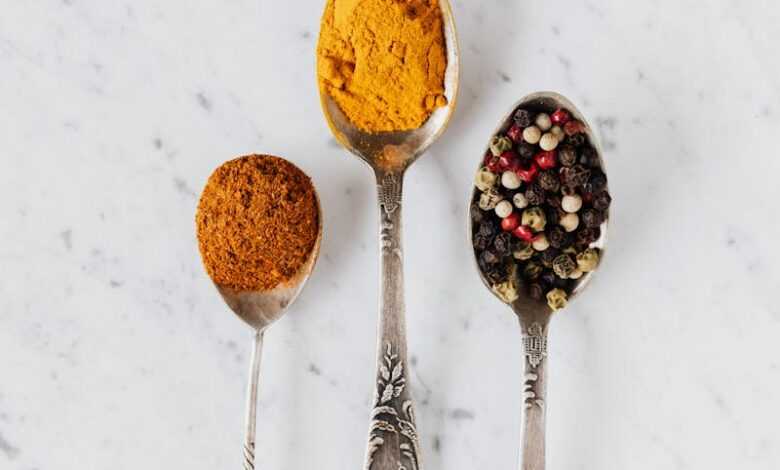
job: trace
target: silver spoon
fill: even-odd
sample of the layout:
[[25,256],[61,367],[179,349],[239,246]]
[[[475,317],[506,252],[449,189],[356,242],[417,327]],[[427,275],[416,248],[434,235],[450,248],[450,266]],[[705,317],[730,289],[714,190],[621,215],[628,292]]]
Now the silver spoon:
[[371,420],[365,470],[421,470],[419,443],[409,385],[404,307],[402,246],[401,241],[401,211],[403,178],[406,170],[445,130],[455,108],[459,77],[459,54],[455,26],[451,9],[447,0],[440,0],[447,53],[447,67],[445,73],[445,94],[448,104],[434,112],[422,127],[409,131],[370,134],[357,129],[343,114],[336,103],[325,93],[321,93],[321,103],[327,121],[335,137],[344,147],[370,166],[374,171],[378,189],[378,200],[381,217],[380,232],[381,254],[381,293],[379,315],[376,391]]
[[237,291],[214,284],[231,310],[255,330],[254,344],[250,367],[250,378],[248,386],[246,412],[246,429],[243,449],[245,470],[253,470],[255,466],[256,419],[258,383],[263,341],[265,330],[285,314],[289,306],[295,301],[312,272],[319,254],[322,235],[322,211],[319,199],[315,190],[318,211],[319,231],[314,245],[307,259],[293,278],[271,290],[265,291]]
[[[523,289],[517,289],[521,296],[509,305],[517,316],[520,322],[524,355],[524,385],[523,390],[524,410],[522,420],[522,440],[520,456],[522,470],[545,470],[545,434],[547,347],[548,327],[553,311],[545,302],[532,299],[526,295]],[[515,109],[521,106],[550,111],[560,108],[568,109],[574,118],[584,123],[590,142],[598,153],[602,169],[606,173],[602,152],[595,134],[581,112],[565,96],[552,92],[538,92],[525,97],[515,104],[496,130],[493,135],[506,130],[509,126]],[[593,272],[583,275],[569,298],[570,301],[582,293],[592,278]],[[600,248],[603,258],[609,215],[607,214],[606,220],[601,227],[601,238],[591,246]],[[484,284],[493,292],[491,285],[477,264],[477,269]],[[470,241],[473,234],[471,216],[468,230]],[[472,193],[469,205],[475,211],[471,204],[476,193]]]

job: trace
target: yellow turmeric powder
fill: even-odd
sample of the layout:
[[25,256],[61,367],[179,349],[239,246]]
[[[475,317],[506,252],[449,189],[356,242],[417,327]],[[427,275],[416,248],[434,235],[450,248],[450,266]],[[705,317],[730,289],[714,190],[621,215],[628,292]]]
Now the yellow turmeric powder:
[[372,133],[416,129],[423,125],[434,110],[447,104],[444,94],[444,77],[446,66],[446,48],[444,39],[442,14],[437,0],[328,0],[322,20],[318,49],[318,79],[321,92],[330,95],[351,122],[361,130]]

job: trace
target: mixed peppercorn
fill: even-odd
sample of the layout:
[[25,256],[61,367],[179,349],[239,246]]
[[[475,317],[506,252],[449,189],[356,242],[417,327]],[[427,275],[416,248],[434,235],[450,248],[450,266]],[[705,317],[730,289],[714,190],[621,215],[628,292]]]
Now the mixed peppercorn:
[[599,156],[586,134],[586,126],[565,109],[558,109],[551,113],[522,107],[516,110],[511,121],[500,134],[493,138],[475,179],[476,192],[471,208],[473,244],[479,267],[497,295],[507,302],[515,301],[523,288],[534,300],[545,300],[554,311],[565,307],[569,296],[583,275],[596,269],[601,251],[593,246],[601,236],[601,226],[607,219],[611,198]]

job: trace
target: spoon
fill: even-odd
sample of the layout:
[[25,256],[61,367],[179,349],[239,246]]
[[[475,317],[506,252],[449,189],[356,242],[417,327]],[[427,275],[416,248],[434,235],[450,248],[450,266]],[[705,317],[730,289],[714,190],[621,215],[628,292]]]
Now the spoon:
[[[518,317],[521,328],[524,358],[524,385],[523,390],[524,410],[522,419],[521,470],[545,470],[545,436],[547,345],[548,327],[553,311],[545,302],[530,298],[524,289],[518,289],[520,297],[509,305]],[[579,110],[565,96],[552,92],[538,92],[525,97],[515,104],[493,135],[503,132],[510,126],[513,113],[519,106],[550,113],[556,109],[563,108],[569,110],[573,118],[585,123],[586,129],[585,133],[598,153],[601,169],[606,173],[600,146],[592,129]],[[570,301],[581,294],[592,279],[593,271],[581,277],[569,298]],[[601,227],[601,238],[591,245],[600,249],[603,259],[609,213]],[[491,284],[477,264],[477,269],[484,284],[490,289]],[[474,189],[469,204],[472,210],[481,210],[471,204],[478,189]],[[471,241],[473,234],[470,216],[468,233]]]
[[319,254],[322,236],[322,211],[319,199],[315,189],[319,224],[319,229],[315,243],[305,262],[291,279],[270,290],[264,291],[238,291],[215,284],[218,291],[233,312],[255,330],[253,351],[250,363],[250,376],[246,409],[246,429],[243,449],[245,470],[251,470],[255,468],[256,417],[258,384],[263,341],[265,330],[285,314],[289,306],[295,301],[312,272]]
[[336,139],[348,150],[372,168],[376,179],[380,215],[381,271],[381,289],[377,351],[377,374],[374,407],[372,411],[365,470],[421,470],[419,443],[409,385],[405,325],[401,231],[401,212],[403,179],[405,172],[412,164],[444,131],[455,109],[459,75],[459,53],[452,11],[447,0],[440,0],[447,53],[447,65],[444,82],[447,105],[436,110],[422,126],[416,130],[372,134],[361,131],[348,120],[330,96],[321,92],[321,103],[327,121]]

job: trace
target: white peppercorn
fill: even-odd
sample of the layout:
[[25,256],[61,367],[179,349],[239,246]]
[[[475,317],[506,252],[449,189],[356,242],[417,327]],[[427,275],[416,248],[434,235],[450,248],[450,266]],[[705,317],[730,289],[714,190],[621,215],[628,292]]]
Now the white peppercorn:
[[529,203],[527,199],[523,193],[518,193],[514,195],[513,200],[515,207],[522,209],[528,207]]
[[523,130],[523,139],[530,144],[538,144],[542,136],[542,132],[537,126],[531,126]]
[[561,203],[561,207],[565,212],[572,213],[576,213],[582,208],[583,202],[582,198],[577,194],[563,196]]
[[540,139],[539,144],[542,149],[546,151],[551,151],[558,147],[559,142],[557,138],[551,133],[545,133]]
[[503,200],[497,204],[495,208],[495,212],[498,217],[502,219],[509,216],[513,211],[513,207],[511,202]]
[[552,121],[550,116],[545,113],[540,113],[537,117],[535,123],[537,127],[543,131],[547,131],[551,129],[552,125]]
[[485,191],[492,188],[496,185],[497,179],[497,175],[491,172],[485,168],[483,168],[475,175],[475,186],[481,191]]
[[508,189],[518,189],[522,183],[518,176],[515,172],[511,171],[505,171],[501,177],[501,181],[502,185]]
[[564,229],[565,231],[570,233],[575,231],[579,225],[579,216],[575,213],[568,213],[559,219],[559,223]]
[[532,243],[532,247],[537,251],[543,252],[543,251],[547,250],[550,246],[549,242],[545,234],[541,234],[536,237]]

